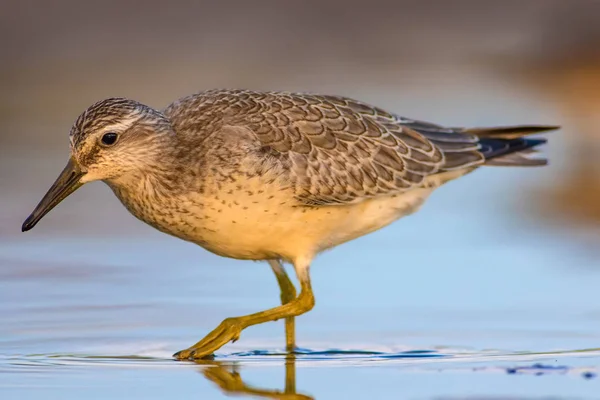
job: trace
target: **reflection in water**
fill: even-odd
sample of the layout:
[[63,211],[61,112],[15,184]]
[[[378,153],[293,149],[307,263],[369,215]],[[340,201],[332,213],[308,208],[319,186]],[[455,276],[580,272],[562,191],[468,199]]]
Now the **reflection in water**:
[[200,372],[210,381],[219,386],[226,395],[243,395],[259,397],[271,399],[292,400],[309,400],[314,398],[307,395],[296,393],[296,359],[294,355],[289,355],[285,361],[285,389],[282,391],[275,389],[259,388],[251,386],[244,382],[236,368],[237,364],[227,363],[219,361],[209,360],[198,360],[196,363],[203,366]]

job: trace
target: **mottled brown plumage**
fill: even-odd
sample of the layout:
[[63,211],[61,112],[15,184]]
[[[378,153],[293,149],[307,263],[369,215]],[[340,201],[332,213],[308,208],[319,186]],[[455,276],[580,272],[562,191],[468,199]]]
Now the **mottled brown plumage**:
[[[309,276],[309,265],[317,253],[371,232],[417,210],[435,188],[482,165],[542,165],[546,161],[527,157],[533,148],[545,141],[522,136],[555,128],[548,126],[525,126],[475,129],[449,128],[401,117],[364,103],[339,96],[235,90],[211,90],[177,100],[161,112],[123,97],[108,99],[92,105],[78,118],[71,131],[72,159],[50,191],[23,225],[24,230],[30,229],[50,209],[83,183],[98,180],[106,182],[131,213],[141,220],[162,231],[197,244],[219,255],[241,259],[268,260],[282,289],[282,306],[259,313],[226,320],[199,343],[177,354],[177,358],[203,358],[237,336],[246,326],[287,317],[287,348],[293,349],[293,317],[311,309],[314,303]],[[302,289],[298,297],[279,260],[294,264]]]
[[[289,181],[298,200],[309,205],[342,204],[381,195],[405,191],[422,183],[426,176],[438,172],[444,163],[443,153],[421,134],[407,126],[402,126],[402,119],[377,108],[352,100],[340,97],[281,93],[261,93],[245,91],[210,91],[197,95],[188,97],[174,103],[165,110],[165,114],[172,120],[175,131],[185,132],[196,129],[208,136],[223,125],[242,126],[254,133],[258,143],[264,150],[264,157],[274,164]],[[465,154],[465,165],[473,162]],[[471,153],[479,160],[484,159],[480,154]]]

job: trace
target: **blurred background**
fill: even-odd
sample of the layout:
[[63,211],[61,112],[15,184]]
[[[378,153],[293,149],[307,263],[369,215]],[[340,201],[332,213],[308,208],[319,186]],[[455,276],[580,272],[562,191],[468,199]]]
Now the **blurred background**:
[[[8,355],[81,351],[96,354],[158,354],[165,357],[196,339],[225,317],[276,305],[279,292],[267,268],[223,259],[156,232],[131,218],[106,187],[99,183],[81,189],[53,211],[31,232],[21,235],[20,226],[63,167],[68,157],[68,132],[75,118],[90,104],[105,97],[127,96],[159,109],[187,94],[218,87],[315,92],[351,96],[404,116],[452,126],[486,126],[520,124],[558,124],[563,129],[549,134],[550,143],[543,149],[551,164],[541,169],[485,169],[439,190],[416,216],[322,256],[314,269],[318,308],[298,322],[300,337],[317,346],[334,346],[341,340],[371,349],[384,343],[429,349],[439,345],[548,351],[552,349],[586,349],[598,343],[600,310],[596,306],[600,264],[600,0],[441,0],[165,1],[2,0],[0,12],[0,312],[5,321],[0,352]],[[242,346],[283,346],[282,327],[270,327],[243,334]],[[107,347],[86,347],[89,340]],[[359,302],[358,290],[369,298]]]
[[407,116],[452,125],[535,123],[563,125],[563,131],[553,136],[550,186],[531,185],[523,195],[531,197],[536,218],[563,229],[596,229],[600,223],[599,120],[597,110],[600,99],[600,2],[593,0],[485,0],[308,1],[296,2],[262,1],[177,1],[172,3],[105,0],[99,3],[63,0],[53,2],[4,0],[0,14],[0,45],[2,50],[0,108],[0,185],[3,205],[0,216],[0,235],[15,235],[16,214],[23,215],[20,198],[36,197],[66,154],[68,129],[78,114],[92,102],[109,96],[127,96],[160,108],[179,97],[205,89],[218,87],[327,92],[356,97]]

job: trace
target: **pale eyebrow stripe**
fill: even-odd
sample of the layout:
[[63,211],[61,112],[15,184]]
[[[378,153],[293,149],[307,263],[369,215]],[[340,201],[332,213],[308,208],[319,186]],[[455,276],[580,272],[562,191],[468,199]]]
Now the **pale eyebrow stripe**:
[[[136,116],[131,116],[118,122],[109,123],[103,126],[103,121],[96,121],[96,128],[93,124],[82,129],[92,129],[95,131],[93,135],[96,138],[99,134],[103,134],[112,131],[124,132],[133,126],[142,116],[140,115],[134,115]],[[70,136],[70,144],[72,148],[77,145],[81,142],[86,142],[90,136],[82,137],[81,131],[78,135],[72,134]],[[79,139],[76,144],[76,137]]]
[[98,129],[102,132],[118,131],[121,132],[128,130],[134,123],[138,121],[140,117],[131,117],[124,120],[115,123],[109,124]]

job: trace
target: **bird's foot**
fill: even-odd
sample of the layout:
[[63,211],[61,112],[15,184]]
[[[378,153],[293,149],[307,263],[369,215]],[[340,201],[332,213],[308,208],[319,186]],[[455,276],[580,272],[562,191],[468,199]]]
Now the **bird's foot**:
[[193,360],[210,358],[214,352],[230,341],[234,342],[238,340],[244,327],[240,318],[227,318],[216,328],[201,340],[189,348],[178,352],[173,355],[173,357],[179,360]]

